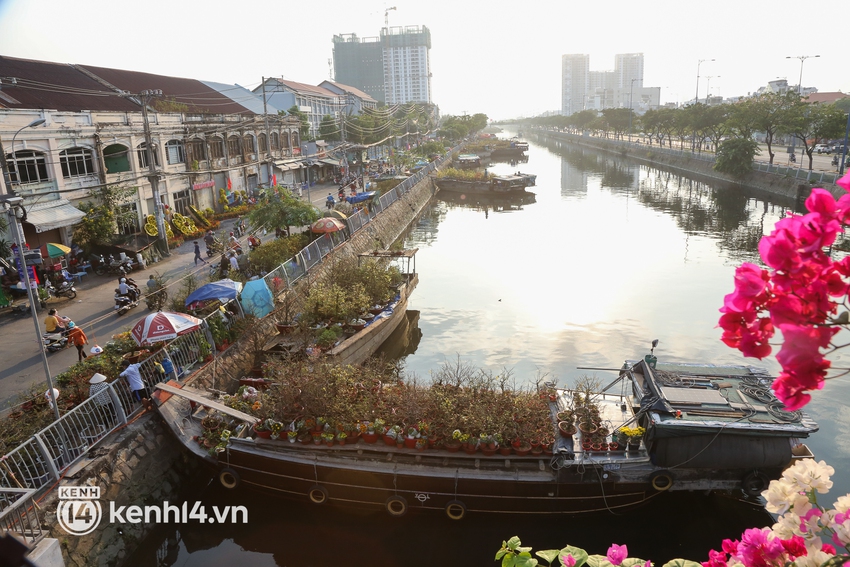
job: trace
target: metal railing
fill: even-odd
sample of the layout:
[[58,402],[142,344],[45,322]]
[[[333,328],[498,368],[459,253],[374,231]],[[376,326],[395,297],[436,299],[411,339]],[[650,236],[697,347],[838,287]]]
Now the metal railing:
[[27,545],[31,546],[39,542],[46,534],[42,528],[38,516],[38,510],[33,499],[36,491],[24,489],[1,489],[0,494],[0,532],[17,534]]

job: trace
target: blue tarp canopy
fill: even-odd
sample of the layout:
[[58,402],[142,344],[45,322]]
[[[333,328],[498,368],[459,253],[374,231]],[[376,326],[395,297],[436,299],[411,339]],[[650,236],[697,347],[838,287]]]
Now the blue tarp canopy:
[[251,280],[247,282],[241,296],[241,303],[244,311],[253,315],[258,318],[262,318],[274,309],[274,300],[271,292],[264,279]]
[[347,197],[346,199],[348,203],[354,204],[362,202],[370,199],[374,197],[377,193],[376,191],[371,191],[369,192],[363,192],[359,193],[352,197]]
[[187,306],[195,302],[216,299],[226,302],[228,300],[236,298],[238,294],[242,289],[242,284],[239,282],[235,282],[229,279],[224,279],[209,283],[197,289],[188,296],[185,301],[185,305]]

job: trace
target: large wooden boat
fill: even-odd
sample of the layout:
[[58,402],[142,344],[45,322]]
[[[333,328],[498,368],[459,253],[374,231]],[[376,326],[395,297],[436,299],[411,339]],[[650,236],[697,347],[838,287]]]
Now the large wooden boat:
[[508,146],[502,146],[493,148],[490,155],[491,159],[495,159],[509,157],[518,157],[522,155],[529,149],[529,145],[527,142],[516,140],[511,140]]
[[513,175],[490,175],[486,179],[476,180],[466,180],[449,177],[437,177],[434,182],[441,191],[470,194],[505,195],[528,193],[527,188],[536,184],[536,175],[518,173]]
[[454,161],[454,165],[459,169],[474,169],[481,166],[481,157],[476,154],[460,154]]
[[[799,440],[818,430],[816,423],[800,412],[787,412],[770,396],[770,378],[751,367],[702,364],[657,363],[650,354],[644,360],[626,363],[615,381],[593,396],[601,417],[616,432],[621,426],[638,425],[646,429],[639,443],[602,451],[584,444],[586,434],[580,432],[557,435],[551,453],[495,455],[457,453],[442,449],[417,450],[364,442],[330,447],[251,437],[248,426],[231,439],[227,447],[214,458],[192,438],[200,434],[200,419],[210,408],[248,422],[253,418],[213,401],[197,390],[160,385],[170,397],[158,407],[178,439],[194,454],[216,468],[219,481],[228,488],[246,486],[305,501],[382,509],[397,517],[413,510],[438,510],[457,520],[469,513],[510,513],[573,514],[608,511],[615,512],[641,504],[661,491],[740,490],[755,496],[795,458],[808,452]],[[553,431],[558,431],[557,416],[575,400],[575,391],[556,390],[549,403]]]

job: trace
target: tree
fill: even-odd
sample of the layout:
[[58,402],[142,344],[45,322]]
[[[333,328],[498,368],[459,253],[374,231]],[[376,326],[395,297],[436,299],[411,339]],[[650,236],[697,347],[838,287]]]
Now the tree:
[[792,109],[800,105],[800,97],[796,92],[790,91],[783,94],[775,93],[766,93],[746,100],[736,106],[732,116],[733,126],[739,129],[743,126],[748,126],[756,132],[763,132],[765,136],[765,142],[768,149],[769,161],[772,165],[775,155],[772,148],[775,135],[780,132],[787,131],[790,119],[793,113]]
[[719,147],[721,140],[731,129],[729,118],[731,111],[730,105],[722,104],[708,107],[702,117],[699,128],[703,135],[711,140],[715,150]]
[[622,134],[628,129],[630,122],[630,114],[633,110],[626,108],[610,108],[602,110],[602,112],[608,127],[609,128],[614,131],[615,139],[619,139],[622,138]]
[[73,229],[73,241],[88,251],[95,243],[106,243],[111,242],[116,232],[117,224],[123,224],[130,220],[136,213],[129,210],[122,210],[121,205],[138,192],[136,187],[122,187],[114,185],[109,185],[90,191],[89,196],[92,200],[78,204],[77,208],[87,214]]
[[813,166],[813,152],[816,145],[840,136],[844,133],[846,120],[845,113],[833,105],[811,104],[801,102],[792,108],[790,112],[791,116],[786,127],[788,132],[801,141],[809,160],[809,171]]
[[320,216],[319,211],[310,203],[298,199],[285,190],[278,194],[268,192],[261,198],[259,203],[248,213],[247,217],[251,226],[258,227],[264,226],[268,229],[275,229],[284,226],[289,236],[291,226],[305,226],[317,220]]
[[288,111],[280,111],[280,115],[287,115],[295,117],[299,120],[300,124],[299,130],[300,138],[304,139],[309,137],[310,125],[307,115],[299,109],[297,105],[293,105]]
[[333,117],[329,115],[324,115],[320,124],[319,133],[320,138],[326,141],[337,141],[341,140],[341,130],[339,125]]
[[754,140],[747,138],[734,138],[721,143],[716,152],[717,156],[714,168],[717,171],[739,177],[747,174],[752,171],[752,165],[754,157],[758,151],[758,145]]

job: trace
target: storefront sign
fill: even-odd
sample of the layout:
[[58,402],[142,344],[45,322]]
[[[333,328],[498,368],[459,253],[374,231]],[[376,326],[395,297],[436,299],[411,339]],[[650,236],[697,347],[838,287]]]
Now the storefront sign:
[[192,189],[194,190],[198,190],[215,186],[215,182],[214,180],[210,180],[208,181],[197,183],[192,185]]

